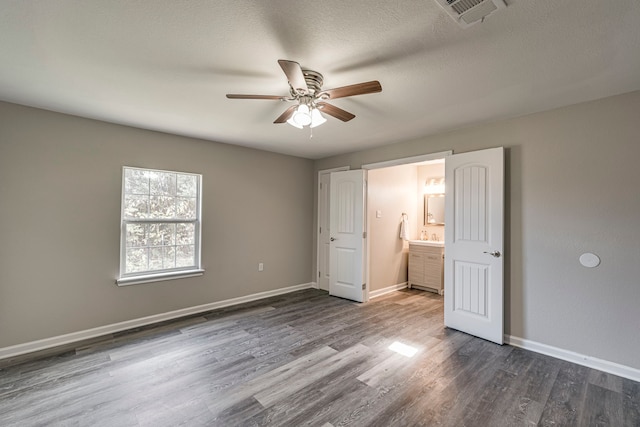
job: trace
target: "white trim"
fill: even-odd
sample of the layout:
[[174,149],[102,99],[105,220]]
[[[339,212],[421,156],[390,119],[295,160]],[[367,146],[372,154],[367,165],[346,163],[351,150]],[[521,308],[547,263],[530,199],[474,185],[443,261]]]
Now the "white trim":
[[384,288],[372,291],[369,291],[369,299],[372,299],[398,290],[403,289],[408,287],[408,282],[404,282],[398,284],[389,286]]
[[[194,225],[194,259],[195,265],[186,267],[193,271],[202,271],[201,250],[202,218],[202,187],[203,179],[202,174],[197,173],[185,172],[128,166],[122,166],[121,191],[121,203],[120,210],[121,214],[120,229],[120,267],[119,278],[115,281],[119,285],[130,285],[160,281],[160,280],[148,280],[152,277],[159,277],[165,273],[169,276],[173,274],[177,269],[152,270],[148,270],[138,273],[126,273],[126,226],[130,224],[173,223],[185,223]],[[125,213],[126,187],[126,174],[127,170],[136,170],[146,172],[156,172],[176,175],[176,180],[178,175],[189,175],[195,177],[197,181],[196,198],[196,218],[192,219],[178,220],[174,218],[168,219],[147,219],[125,220]],[[129,279],[137,278],[142,279],[139,281]],[[192,276],[181,276],[175,278],[188,277]],[[171,280],[170,278],[161,280]]]
[[0,348],[0,360],[71,343],[97,337],[138,327],[208,311],[229,306],[301,290],[313,287],[313,282],[296,285],[225,300],[186,308],[103,326],[21,344]]
[[118,286],[125,286],[138,284],[172,280],[191,277],[202,276],[206,270],[200,269],[196,269],[194,270],[187,270],[161,273],[120,278],[115,281]]
[[321,249],[319,222],[321,205],[320,194],[321,175],[325,174],[329,174],[332,172],[346,171],[350,170],[350,166],[347,165],[334,168],[319,170],[317,176],[317,201],[316,224],[316,267],[314,280],[318,280],[315,287],[319,289],[319,278],[318,273],[320,270],[320,251]]
[[542,354],[605,372],[635,381],[640,381],[640,369],[634,368],[594,357],[582,354],[556,347],[530,340],[504,334],[504,340],[505,344]]
[[452,149],[447,151],[433,153],[422,155],[403,158],[367,164],[363,164],[360,168],[369,170],[373,169],[377,169],[401,165],[410,164],[428,161],[441,159],[452,155]]
[[350,166],[348,165],[344,165],[346,166],[342,166],[328,169],[319,170],[318,173],[318,175],[327,173],[343,171],[347,171],[350,170]]

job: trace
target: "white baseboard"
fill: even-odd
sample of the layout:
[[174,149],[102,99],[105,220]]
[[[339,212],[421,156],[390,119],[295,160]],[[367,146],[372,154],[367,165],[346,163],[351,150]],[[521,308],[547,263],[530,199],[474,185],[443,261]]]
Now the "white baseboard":
[[305,289],[312,288],[315,283],[307,283],[296,285],[225,300],[186,308],[108,325],[25,343],[7,347],[0,348],[0,360],[71,343],[80,341],[155,323],[238,304]]
[[504,338],[505,343],[514,346],[574,363],[609,373],[635,381],[640,381],[640,369],[638,369],[578,353],[514,336],[505,335]]
[[408,284],[408,282],[405,282],[389,286],[384,288],[369,292],[369,299],[371,299],[405,288],[407,288]]

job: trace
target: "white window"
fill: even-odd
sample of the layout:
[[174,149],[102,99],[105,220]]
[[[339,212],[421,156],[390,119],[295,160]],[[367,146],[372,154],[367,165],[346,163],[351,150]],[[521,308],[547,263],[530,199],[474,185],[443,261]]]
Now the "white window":
[[123,171],[122,205],[121,218],[121,253],[119,285],[125,285],[193,276],[202,274],[200,259],[201,213],[201,175],[197,174],[125,167]]

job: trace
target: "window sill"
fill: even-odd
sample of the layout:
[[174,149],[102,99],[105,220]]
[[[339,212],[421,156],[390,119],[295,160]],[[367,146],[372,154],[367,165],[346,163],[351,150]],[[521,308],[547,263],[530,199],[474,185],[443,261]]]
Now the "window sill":
[[115,281],[118,286],[124,286],[147,283],[179,279],[191,277],[202,276],[205,270],[201,269],[195,269],[191,270],[188,270],[155,274],[143,275],[132,277],[120,278]]

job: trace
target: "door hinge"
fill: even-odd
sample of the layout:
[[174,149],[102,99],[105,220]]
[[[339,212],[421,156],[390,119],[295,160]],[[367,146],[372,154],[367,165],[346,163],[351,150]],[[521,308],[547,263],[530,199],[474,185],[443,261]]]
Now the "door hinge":
[[362,290],[366,290],[366,283],[363,283],[362,286]]
[[320,235],[322,232],[322,228],[320,225],[319,230]]
[[319,270],[318,272],[318,276],[320,279],[321,275],[321,273]]
[[363,239],[366,239],[367,237],[367,233],[365,232],[367,231],[363,232]]
[[324,188],[323,187],[323,185],[321,182],[320,184],[320,189]]

